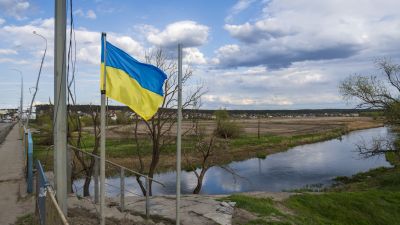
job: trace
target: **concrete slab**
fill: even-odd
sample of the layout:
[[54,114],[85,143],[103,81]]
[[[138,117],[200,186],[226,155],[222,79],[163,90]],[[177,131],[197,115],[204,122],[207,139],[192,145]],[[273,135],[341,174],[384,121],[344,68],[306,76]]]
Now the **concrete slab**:
[[[214,224],[230,225],[232,221],[232,217],[234,209],[234,203],[223,202],[216,200],[223,196],[192,195],[185,195],[181,197],[181,225]],[[150,198],[150,215],[156,215],[171,221],[175,221],[175,196],[154,196]],[[145,214],[145,197],[138,197],[128,196],[125,201],[126,209],[141,214]]]

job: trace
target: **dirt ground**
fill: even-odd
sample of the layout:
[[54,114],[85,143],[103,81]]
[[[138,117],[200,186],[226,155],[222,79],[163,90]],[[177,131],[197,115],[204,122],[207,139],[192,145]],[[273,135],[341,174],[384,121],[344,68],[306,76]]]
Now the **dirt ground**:
[[[260,126],[260,134],[267,134],[287,136],[293,135],[314,133],[339,128],[346,128],[349,130],[355,130],[383,126],[382,122],[374,120],[373,118],[367,117],[309,117],[305,118],[301,117],[302,118],[272,118],[257,120],[259,119],[237,119],[236,122],[240,126],[244,133],[257,135],[258,130],[258,126]],[[108,138],[116,138],[126,136],[132,137],[133,131],[133,125],[122,125],[118,126],[109,126]],[[202,120],[198,124],[205,129],[207,133],[211,133],[215,130],[216,126],[215,120]],[[183,133],[193,127],[193,122],[186,120],[182,125]],[[147,130],[147,126],[143,123],[139,125],[139,133],[146,134]],[[169,134],[173,136],[176,134],[176,126],[173,126]]]

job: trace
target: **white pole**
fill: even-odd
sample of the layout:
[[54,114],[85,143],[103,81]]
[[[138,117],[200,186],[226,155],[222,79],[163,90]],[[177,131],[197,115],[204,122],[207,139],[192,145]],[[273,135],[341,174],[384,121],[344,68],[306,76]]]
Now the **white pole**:
[[181,166],[181,134],[182,112],[182,45],[178,43],[178,110],[177,115],[178,113],[177,124],[177,145],[176,166],[176,225],[180,225],[180,196],[181,192],[180,188],[180,184],[181,178],[180,180]]
[[20,108],[20,121],[22,125],[23,123],[23,117],[22,119],[23,115],[23,78],[22,73],[23,72],[19,71],[21,74],[21,93]]
[[104,213],[105,205],[105,154],[106,132],[106,111],[105,107],[106,103],[106,52],[107,54],[106,47],[106,33],[102,33],[103,39],[103,47],[104,45],[103,54],[104,58],[103,59],[104,64],[103,79],[103,86],[101,92],[101,125],[100,130],[101,128],[100,137],[100,203],[101,225],[105,225],[105,217]]
[[67,122],[66,87],[66,36],[66,0],[56,0],[55,5],[55,40],[54,47],[55,45],[54,62],[54,91],[54,129],[55,135],[54,139],[55,157],[55,169],[56,197],[61,210],[67,216]]
[[20,73],[21,83],[21,88],[20,93],[21,91],[20,96],[21,94],[20,103],[19,116],[20,121],[19,121],[21,126],[23,126],[22,116],[23,106],[23,76],[21,71],[17,69],[13,68],[14,69],[10,69],[16,71]]

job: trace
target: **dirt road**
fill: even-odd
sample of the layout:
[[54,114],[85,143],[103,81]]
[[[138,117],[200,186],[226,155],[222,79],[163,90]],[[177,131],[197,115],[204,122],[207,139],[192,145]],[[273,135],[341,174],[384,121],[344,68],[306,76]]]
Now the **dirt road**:
[[22,141],[20,140],[19,127],[17,124],[10,132],[3,143],[0,146],[0,225],[6,225],[13,224],[18,217],[34,211],[34,202],[32,197],[26,195],[26,185],[23,170],[24,166]]

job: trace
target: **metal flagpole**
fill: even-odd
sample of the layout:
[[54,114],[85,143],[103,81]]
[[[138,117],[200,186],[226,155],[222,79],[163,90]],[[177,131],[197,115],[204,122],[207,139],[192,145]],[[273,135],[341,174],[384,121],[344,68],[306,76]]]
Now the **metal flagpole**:
[[54,83],[54,136],[55,158],[55,177],[56,195],[58,203],[64,215],[67,215],[67,122],[66,89],[66,56],[65,52],[66,48],[66,0],[56,0],[55,5],[55,31],[54,75],[55,76]]
[[100,203],[101,225],[105,225],[105,217],[104,213],[105,205],[105,153],[106,131],[106,107],[105,109],[106,101],[106,52],[107,54],[106,47],[106,33],[102,33],[103,47],[103,61],[104,65],[103,70],[103,84],[101,92],[101,116],[100,149]]
[[181,166],[181,134],[182,112],[182,45],[178,43],[178,108],[177,112],[178,116],[177,121],[177,145],[176,166],[176,225],[180,225],[180,196],[181,192],[180,188],[180,184],[181,178],[180,180]]

